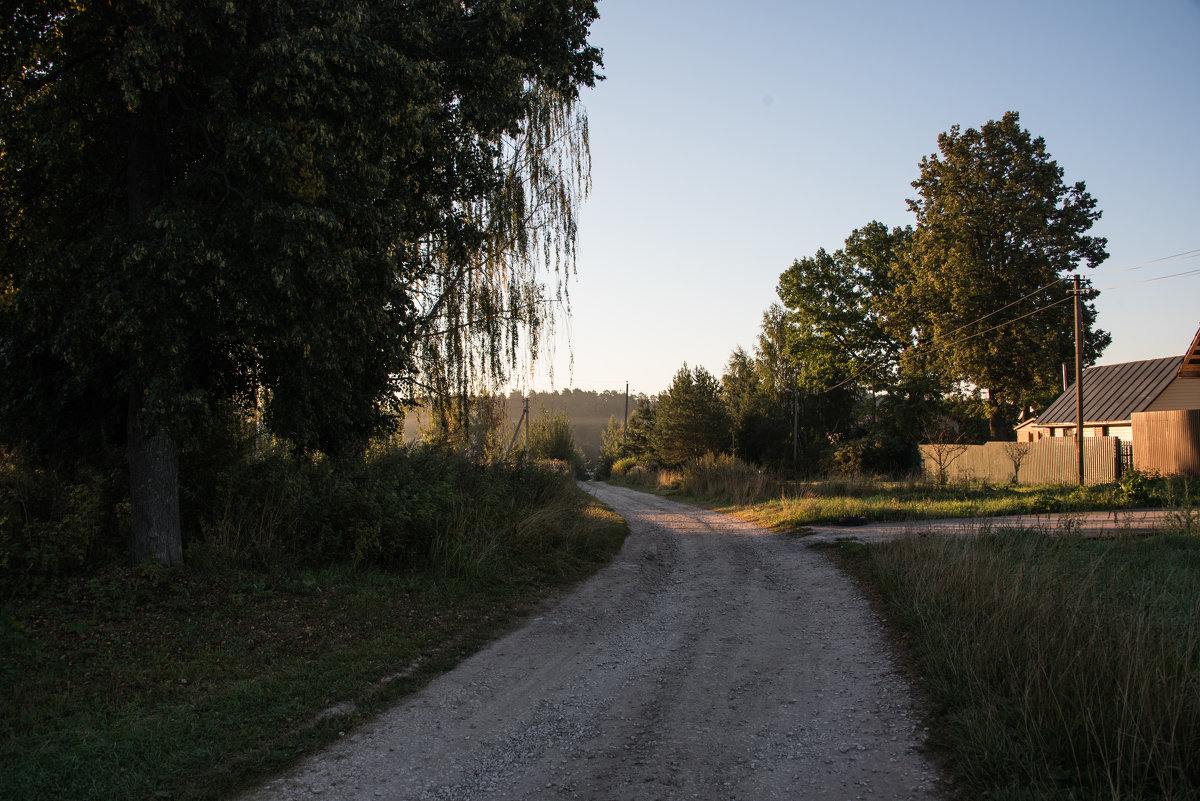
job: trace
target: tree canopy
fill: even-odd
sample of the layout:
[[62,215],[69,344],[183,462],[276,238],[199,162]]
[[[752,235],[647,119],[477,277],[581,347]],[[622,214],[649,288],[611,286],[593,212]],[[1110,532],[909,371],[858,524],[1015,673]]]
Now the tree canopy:
[[138,504],[161,505],[172,490],[179,447],[201,436],[218,405],[231,400],[263,410],[270,429],[301,447],[346,453],[392,423],[397,405],[420,377],[439,387],[502,373],[525,336],[533,347],[551,312],[539,270],[573,254],[575,206],[587,188],[586,123],[576,106],[578,87],[595,83],[601,53],[587,42],[595,2],[544,0],[516,5],[500,0],[236,4],[218,0],[116,0],[110,3],[18,2],[0,37],[0,197],[4,291],[0,314],[0,410],[31,440],[37,431],[107,425],[105,436],[130,442],[136,544],[160,528],[170,547],[153,555],[178,562],[178,526],[170,510],[142,519]]
[[892,274],[896,262],[912,234],[911,228],[889,228],[875,220],[849,234],[843,247],[830,254],[822,247],[812,256],[797,260],[780,277],[777,293],[783,305],[788,326],[787,351],[802,388],[818,392],[842,382],[883,387],[893,376],[898,344],[885,325],[881,302],[894,290]]
[[[924,347],[915,352],[946,377],[987,390],[992,438],[1006,438],[1021,409],[1055,394],[1061,363],[1073,359],[1073,312],[1065,291],[1064,274],[1079,267],[1093,267],[1106,260],[1105,240],[1087,233],[1101,214],[1083,182],[1064,184],[1064,171],[1048,154],[1044,140],[1020,126],[1017,112],[1007,112],[1001,119],[967,131],[955,126],[938,137],[939,151],[920,160],[921,175],[913,184],[919,195],[908,203],[918,222],[895,277],[895,290],[888,298],[885,312],[898,335]],[[1095,328],[1094,292],[1088,293],[1084,311],[1088,362],[1094,360],[1111,339],[1108,334]],[[1007,317],[1037,311],[1018,323],[972,337],[991,325],[976,322],[987,316],[995,325],[1007,318],[989,316],[1016,303]]]
[[708,453],[720,454],[730,451],[731,441],[730,419],[722,397],[720,382],[701,366],[691,370],[685,364],[676,374],[669,388],[659,396],[650,437],[655,456],[667,464],[680,464]]

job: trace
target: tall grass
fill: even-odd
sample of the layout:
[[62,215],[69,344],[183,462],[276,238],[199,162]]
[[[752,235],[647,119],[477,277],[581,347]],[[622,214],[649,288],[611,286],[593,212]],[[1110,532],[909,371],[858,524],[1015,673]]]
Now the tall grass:
[[335,465],[324,459],[306,460],[281,451],[231,465],[213,478],[203,496],[192,498],[191,508],[199,522],[199,533],[188,546],[188,558],[204,561],[225,560],[262,567],[281,563],[300,566],[348,563],[360,567],[436,571],[469,579],[508,569],[514,533],[524,516],[574,491],[574,482],[565,464],[546,462],[479,465],[449,451],[427,448],[390,448],[379,451],[357,466]]
[[1188,536],[1092,541],[1016,531],[1001,531],[973,537],[911,537],[869,548],[849,546],[881,594],[893,623],[899,626],[935,707],[936,741],[951,753],[956,776],[969,797],[1015,799],[1185,799],[1200,795],[1200,621],[1195,592],[1200,583],[1200,541]]

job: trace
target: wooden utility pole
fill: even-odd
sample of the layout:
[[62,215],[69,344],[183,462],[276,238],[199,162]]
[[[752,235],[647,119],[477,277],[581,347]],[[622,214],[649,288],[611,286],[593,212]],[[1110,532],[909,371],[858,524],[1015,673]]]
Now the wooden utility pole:
[[793,455],[793,463],[798,464],[798,438],[799,416],[799,407],[798,388],[792,387],[793,401],[793,429],[792,433]]
[[1078,481],[1081,487],[1085,484],[1084,433],[1084,416],[1082,371],[1083,351],[1082,306],[1080,283],[1080,277],[1075,274],[1073,283],[1075,334],[1075,374],[1076,396],[1076,441],[1078,472]]
[[629,384],[627,380],[625,390],[624,418],[623,424],[622,451],[625,448],[627,440],[627,429],[629,413]]
[[514,435],[505,453],[505,458],[511,452],[524,426],[525,434],[525,451],[526,461],[528,461],[529,451],[529,400],[527,396],[524,400],[524,405],[522,415],[514,432]]

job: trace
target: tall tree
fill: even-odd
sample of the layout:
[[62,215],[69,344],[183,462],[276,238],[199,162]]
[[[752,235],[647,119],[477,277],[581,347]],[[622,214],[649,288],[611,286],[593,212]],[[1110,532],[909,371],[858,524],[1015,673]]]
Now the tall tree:
[[635,410],[630,413],[624,432],[621,456],[631,457],[641,460],[654,458],[653,438],[657,417],[657,406],[654,397],[639,396]]
[[[1063,170],[1048,154],[1044,140],[1020,126],[1018,113],[1009,111],[999,120],[965,131],[956,125],[938,137],[939,152],[921,159],[921,175],[913,184],[919,196],[909,202],[918,224],[896,277],[896,286],[887,303],[888,320],[905,337],[925,346],[911,353],[930,362],[919,367],[910,360],[909,369],[939,371],[950,379],[988,390],[989,431],[993,439],[1007,439],[1021,409],[1055,393],[1061,363],[1073,357],[1073,316],[1070,302],[1050,305],[1066,298],[1064,274],[1080,266],[1093,267],[1106,260],[1106,239],[1086,234],[1101,214],[1083,182],[1066,185]],[[1094,292],[1088,292],[1084,306],[1087,361],[1092,362],[1111,340],[1108,334],[1095,328]],[[1045,310],[980,336],[971,336],[1006,320],[1041,309]],[[1032,296],[995,316],[988,316],[1028,296]]]
[[780,276],[777,292],[783,305],[788,329],[788,354],[802,387],[818,392],[843,382],[858,386],[885,386],[892,376],[899,344],[884,324],[882,302],[893,290],[893,267],[913,232],[908,228],[889,229],[875,220],[850,234],[843,248],[830,253],[821,247],[815,255],[798,260]]
[[571,0],[445,2],[441,0],[319,0],[309,3],[230,3],[225,0],[17,0],[0,33],[0,153],[0,255],[6,274],[0,319],[0,412],[27,421],[24,434],[71,423],[63,411],[76,406],[119,408],[126,422],[134,515],[134,558],[179,562],[178,449],[201,436],[216,404],[231,398],[264,406],[269,426],[301,447],[346,453],[392,422],[394,406],[420,371],[462,383],[514,361],[522,330],[535,342],[549,311],[538,268],[550,254],[573,252],[575,203],[586,188],[586,130],[575,106],[579,86],[593,84],[601,54],[586,41],[596,4]]
[[711,453],[727,453],[731,446],[731,429],[729,416],[721,395],[721,383],[701,366],[691,370],[685,364],[676,374],[671,385],[658,399],[651,439],[654,455],[665,463],[674,465]]
[[776,386],[774,366],[760,355],[752,356],[738,347],[731,355],[721,380],[722,394],[731,420],[733,452],[740,458],[753,463],[781,463],[791,458],[792,413],[794,400],[792,390]]

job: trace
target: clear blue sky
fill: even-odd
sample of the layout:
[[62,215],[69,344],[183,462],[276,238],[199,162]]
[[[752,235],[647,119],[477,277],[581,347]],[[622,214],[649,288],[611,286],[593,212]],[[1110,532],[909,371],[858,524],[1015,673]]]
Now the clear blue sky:
[[[1108,238],[1110,259],[1091,274],[1100,289],[1200,269],[1200,256],[1125,269],[1200,247],[1200,0],[1046,0],[999,3],[852,0],[821,2],[674,0],[600,0],[592,41],[604,49],[606,80],[582,98],[590,118],[593,190],[580,215],[578,274],[570,283],[572,315],[560,320],[553,363],[555,388],[663,390],[684,361],[720,375],[734,347],[753,349],[763,311],[774,301],[778,275],[799,257],[838,247],[852,230],[876,218],[890,226],[914,223],[907,206],[921,157],[935,151],[937,135],[955,124],[974,128],[1013,109],[1065,171],[1065,181],[1084,180],[1104,215],[1091,232]],[[1199,275],[1105,290],[1098,302],[1100,326],[1114,335],[1102,364],[1183,353],[1200,324]],[[552,388],[544,367],[525,385],[543,391]]]

